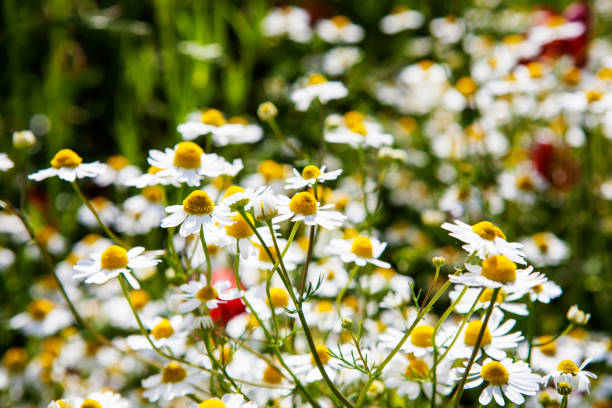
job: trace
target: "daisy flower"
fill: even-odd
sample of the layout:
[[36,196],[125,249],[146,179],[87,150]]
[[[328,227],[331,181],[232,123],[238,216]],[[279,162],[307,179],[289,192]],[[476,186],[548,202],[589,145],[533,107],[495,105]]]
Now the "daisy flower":
[[52,167],[39,171],[28,176],[29,180],[40,181],[50,177],[57,176],[61,179],[72,182],[78,178],[91,177],[96,177],[100,175],[104,169],[102,164],[98,162],[86,163],[82,163],[83,159],[71,149],[63,149],[56,153],[51,162]]
[[[487,385],[479,397],[479,403],[485,406],[489,404],[494,398],[497,405],[505,406],[504,396],[514,403],[521,406],[525,401],[523,395],[534,396],[539,389],[539,385],[541,378],[539,375],[532,373],[527,363],[523,361],[512,362],[511,358],[500,361],[493,361],[488,358],[483,366],[474,363],[470,370],[465,388],[468,389],[477,387],[486,381]],[[455,370],[458,375],[462,375],[465,368],[459,368]]]
[[28,335],[39,337],[45,337],[53,334],[71,324],[73,320],[71,313],[63,307],[46,298],[40,298],[32,300],[27,308],[27,311],[16,315],[10,321],[10,328],[22,330]]
[[152,350],[149,339],[153,342],[156,348],[162,348],[166,347],[171,350],[174,355],[182,355],[185,351],[187,337],[190,330],[194,325],[192,316],[174,315],[169,319],[155,316],[154,318],[144,322],[145,326],[151,331],[148,339],[143,335],[132,335],[127,337],[127,344],[131,349],[138,350]]
[[366,236],[359,235],[349,240],[337,239],[330,240],[330,252],[339,256],[343,262],[348,263],[352,262],[362,267],[369,263],[381,268],[391,268],[390,264],[378,259],[387,246],[387,244],[375,238],[370,238]]
[[[433,363],[433,357],[430,355],[418,358],[411,354],[405,355],[398,353],[393,360],[386,368],[384,384],[388,387],[395,390],[399,396],[406,396],[410,400],[414,400],[420,396],[422,390],[427,398],[431,398],[432,389],[432,385],[429,380]],[[437,388],[437,392],[443,395],[447,395],[452,389],[452,383],[450,380],[451,367],[452,361],[447,360],[438,364],[436,370]]]
[[[471,309],[475,301],[474,311],[482,309],[486,309],[489,305],[494,290],[487,287],[477,300],[481,290],[478,288],[468,288],[455,308],[455,312],[462,314],[468,313]],[[495,309],[511,313],[522,316],[528,315],[528,309],[526,305],[517,301],[524,296],[524,292],[508,293],[503,289],[498,292],[497,298],[494,304]],[[465,287],[461,285],[456,285],[449,294],[450,301],[455,301],[463,291]]]
[[569,256],[569,250],[567,244],[550,232],[542,232],[532,235],[532,236],[521,241],[525,255],[534,265],[543,267],[546,266],[554,266],[564,261]]
[[332,100],[344,98],[348,95],[348,90],[341,81],[328,81],[323,75],[315,73],[309,76],[306,85],[292,92],[290,98],[295,103],[297,111],[307,111],[313,101],[316,97],[323,105]]
[[555,386],[562,382],[568,382],[572,385],[577,385],[579,391],[584,391],[589,392],[590,378],[595,380],[598,376],[589,371],[584,370],[591,360],[591,358],[586,358],[579,367],[571,360],[564,360],[559,363],[556,369],[542,378],[541,382],[545,385],[547,385],[551,377],[554,380]]
[[196,393],[196,386],[205,380],[205,375],[200,371],[196,371],[190,368],[186,368],[175,362],[170,362],[163,368],[161,373],[153,375],[142,380],[142,385],[144,389],[142,396],[152,402],[160,401],[169,401],[182,396]]
[[340,46],[332,49],[324,54],[322,64],[324,73],[333,76],[338,76],[343,74],[349,70],[353,66],[360,61],[362,57],[362,53],[358,47],[348,46]]
[[529,296],[532,302],[538,301],[544,303],[550,303],[551,300],[556,298],[560,296],[563,291],[559,285],[549,280],[548,281],[530,288],[529,291]]
[[258,285],[251,287],[244,295],[253,309],[253,312],[262,319],[268,319],[272,317],[272,308],[274,308],[274,313],[277,315],[287,315],[288,313],[286,309],[289,307],[295,307],[292,303],[290,306],[290,297],[285,288],[277,287],[270,287],[270,299],[267,298],[266,287],[264,283]]
[[441,224],[443,229],[450,231],[449,235],[458,239],[466,243],[462,248],[469,253],[476,251],[477,256],[483,259],[489,255],[495,255],[499,254],[503,255],[513,262],[525,264],[524,255],[519,249],[523,246],[519,243],[507,242],[505,235],[497,226],[488,221],[482,221],[471,226],[459,220],[455,220],[455,224],[447,223]]
[[221,204],[229,209],[234,210],[241,208],[248,210],[252,207],[252,201],[255,200],[261,196],[270,192],[270,187],[262,186],[256,189],[250,188],[244,189],[239,186],[233,185],[228,187],[224,194]]
[[131,164],[125,156],[119,155],[114,155],[109,158],[106,163],[101,165],[104,170],[94,180],[97,185],[104,187],[113,184],[120,186],[125,184],[127,181],[132,179],[141,175],[141,172],[139,168]]
[[0,171],[6,171],[14,167],[14,162],[10,159],[6,153],[0,153]]
[[335,44],[340,43],[356,43],[362,40],[364,36],[364,29],[360,26],[351,22],[349,18],[343,15],[337,15],[328,19],[323,19],[318,22],[316,26],[317,34],[326,42]]
[[493,289],[498,288],[504,288],[507,293],[511,293],[523,291],[547,281],[547,277],[539,272],[534,272],[531,266],[525,269],[518,269],[515,263],[503,255],[488,256],[482,263],[482,266],[468,264],[464,265],[467,271],[460,275],[448,275],[451,282],[468,286],[485,287]]
[[349,276],[342,262],[336,257],[330,257],[319,263],[313,263],[310,267],[310,272],[308,278],[310,284],[315,288],[320,278],[323,282],[317,291],[317,295],[325,297],[336,297],[341,289],[348,283]]
[[394,140],[392,135],[385,133],[381,125],[373,121],[367,120],[363,113],[356,111],[349,111],[342,116],[336,115],[331,115],[327,118],[326,123],[329,127],[324,136],[326,142],[332,143],[347,144],[353,148],[357,148],[361,146],[378,148],[392,145]]
[[124,398],[119,394],[112,391],[105,391],[103,392],[95,392],[91,394],[84,399],[75,397],[57,400],[50,402],[47,408],[67,408],[88,407],[95,408],[93,407],[114,408],[127,408],[131,405],[128,400]]
[[301,192],[296,194],[290,199],[285,196],[278,196],[278,211],[279,215],[272,220],[276,223],[289,219],[293,222],[302,221],[307,225],[318,225],[326,229],[331,230],[341,225],[347,217],[338,212],[329,210],[334,207],[331,204],[321,205],[310,192]]
[[78,272],[73,276],[77,279],[84,279],[86,283],[92,283],[101,284],[121,274],[123,275],[131,286],[136,289],[140,289],[140,284],[133,275],[134,270],[149,268],[154,266],[161,261],[157,259],[151,254],[143,254],[145,247],[134,247],[128,251],[120,246],[112,245],[102,252],[97,252],[90,255],[91,260],[81,260],[73,268]]
[[[186,122],[178,125],[177,130],[182,136],[184,140],[192,140],[202,135],[213,134],[213,141],[218,145],[226,145],[229,135],[236,133],[243,125],[229,123],[226,119],[222,112],[216,109],[208,109],[202,112],[196,112],[189,115]],[[220,142],[227,141],[224,143],[217,143]]]
[[[295,375],[305,383],[309,383],[317,381],[323,378],[317,366],[314,357],[310,352],[306,354],[286,356],[285,360],[286,364],[291,368]],[[317,344],[315,348],[316,352],[328,375],[332,381],[335,381],[339,373],[343,368],[342,363],[338,360],[331,357],[330,350],[325,344]]]
[[184,313],[190,312],[205,304],[208,309],[216,309],[220,303],[242,297],[236,288],[232,288],[230,281],[219,281],[211,285],[208,282],[206,277],[203,273],[198,280],[192,280],[187,283],[180,286],[181,293],[175,296],[181,301],[178,307],[179,312]]
[[257,405],[253,402],[246,402],[243,396],[238,394],[226,394],[220,399],[207,399],[198,404],[192,404],[190,408],[257,408]]
[[265,36],[270,37],[277,37],[285,35],[294,42],[305,43],[310,41],[312,37],[312,30],[310,26],[310,16],[307,11],[299,7],[286,5],[282,7],[277,7],[271,10],[264,18],[262,22],[262,30]]
[[[404,343],[401,349],[401,351],[412,354],[417,357],[421,357],[432,352],[433,348],[433,343],[434,327],[428,324],[422,324],[415,327],[409,336],[409,340]],[[399,341],[403,337],[404,332],[394,328],[390,327],[379,338],[382,347],[385,348],[392,349]],[[439,348],[448,337],[446,333],[438,332],[436,338],[436,343]]]
[[342,169],[326,172],[326,166],[322,165],[320,169],[313,165],[308,165],[303,169],[301,174],[294,168],[293,170],[294,176],[287,179],[285,189],[301,189],[307,187],[311,187],[316,183],[322,184],[323,182],[337,179],[342,172]]
[[383,17],[379,23],[379,27],[382,32],[389,35],[398,33],[405,30],[420,28],[424,22],[424,15],[418,11],[409,9],[404,6],[396,6],[389,15]]
[[199,232],[201,228],[213,229],[217,223],[224,225],[232,225],[231,215],[229,209],[223,206],[217,206],[206,192],[202,190],[195,190],[188,195],[183,201],[183,205],[174,205],[166,207],[166,212],[172,213],[161,221],[162,228],[172,228],[181,225],[179,232],[181,236],[185,237]]
[[140,175],[123,181],[126,186],[133,186],[139,188],[144,188],[148,186],[165,185],[171,184],[178,187],[180,183],[167,177],[158,177],[157,175],[162,169],[154,166],[150,166],[146,173]]

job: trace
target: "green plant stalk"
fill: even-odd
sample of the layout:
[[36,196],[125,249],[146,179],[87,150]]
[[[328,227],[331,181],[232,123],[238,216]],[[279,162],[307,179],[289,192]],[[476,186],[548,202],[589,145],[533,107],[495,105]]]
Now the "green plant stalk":
[[[300,279],[299,288],[298,287],[300,297],[301,297],[305,288],[309,266],[312,256],[314,245],[315,232],[316,226],[312,225],[310,229],[309,236],[309,243],[306,260],[304,265]],[[281,262],[282,265],[282,259]]]
[[202,225],[200,228],[200,238],[206,261],[207,269],[206,273],[207,279],[208,284],[211,285],[212,279],[212,268],[211,261],[207,246],[205,239],[204,229]]
[[550,339],[544,342],[535,344],[534,343],[533,347],[540,347],[544,346],[553,342],[557,339],[565,335],[570,332],[573,328],[574,327],[574,323],[570,323],[563,331],[554,336]]
[[212,351],[210,343],[210,334],[205,334],[203,341],[208,355],[213,365],[217,367],[222,374],[224,378],[225,377],[235,390],[238,393],[244,397],[247,401],[251,400],[242,392],[240,388],[227,372],[227,371],[224,365],[217,361]]
[[421,304],[421,311],[424,306],[425,306],[428,299],[438,279],[441,266],[436,265],[435,268],[435,275],[429,288],[425,295]]
[[567,408],[568,406],[568,396],[566,395],[565,394],[562,398],[561,404],[560,408]]
[[359,265],[355,264],[349,276],[349,278],[347,282],[338,294],[336,300],[337,312],[339,317],[342,318],[340,309],[342,300],[350,284],[354,279],[359,268]]

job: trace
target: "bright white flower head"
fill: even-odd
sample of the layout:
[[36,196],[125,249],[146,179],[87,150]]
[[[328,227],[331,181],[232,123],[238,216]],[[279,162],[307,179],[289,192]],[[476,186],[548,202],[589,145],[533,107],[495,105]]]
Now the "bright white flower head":
[[559,363],[556,369],[542,378],[541,382],[545,385],[547,385],[551,377],[554,381],[556,386],[563,381],[568,381],[575,389],[577,385],[578,391],[584,391],[589,392],[590,378],[595,380],[598,376],[589,371],[584,370],[591,360],[591,358],[586,358],[579,367],[571,360],[564,360]]
[[[528,364],[523,361],[512,362],[511,358],[500,361],[495,361],[487,359],[482,366],[476,363],[471,367],[465,388],[468,389],[478,387],[486,380],[487,386],[482,392],[479,398],[480,405],[489,405],[493,398],[498,405],[505,406],[504,396],[512,402],[518,405],[522,405],[525,401],[524,395],[531,396],[535,395],[538,390],[541,377],[531,371]],[[455,369],[458,376],[463,375],[465,367]]]
[[329,75],[334,76],[342,75],[361,60],[362,56],[362,52],[357,47],[351,46],[340,46],[332,49],[324,54],[322,64],[324,72]]
[[6,153],[0,153],[0,171],[6,171],[14,167],[14,162],[10,159]]
[[301,8],[293,6],[276,7],[268,13],[262,22],[262,29],[265,36],[272,37],[276,37],[286,35],[293,41],[303,43],[310,41],[312,37],[312,30],[310,26],[310,17],[307,11]]
[[326,172],[326,166],[324,165],[319,168],[313,165],[309,165],[303,168],[301,175],[295,168],[293,170],[294,176],[287,179],[285,189],[301,189],[307,187],[311,187],[316,183],[321,184],[327,181],[337,179],[342,172],[342,169]]
[[[469,313],[474,305],[474,311],[487,308],[489,306],[493,291],[493,289],[487,288],[480,296],[481,288],[468,288],[454,310],[461,314]],[[494,304],[495,310],[511,313],[521,316],[525,316],[529,314],[527,306],[519,301],[524,295],[524,292],[506,293],[503,289],[498,292],[497,298]],[[456,285],[449,294],[449,298],[453,301],[457,299],[463,291],[464,286],[460,285]]]
[[182,205],[175,205],[166,207],[166,212],[172,213],[161,221],[162,228],[172,228],[181,225],[179,234],[184,237],[200,232],[200,228],[212,229],[216,228],[216,224],[228,225],[232,224],[231,218],[232,214],[229,209],[223,206],[215,205],[209,195],[204,190],[195,190],[185,198]]
[[452,15],[448,15],[450,16],[435,18],[430,21],[430,29],[433,35],[434,36],[443,43],[455,43],[460,40],[464,33],[465,29],[463,20]]
[[365,115],[358,111],[349,111],[341,117],[338,115],[330,115],[326,121],[330,128],[325,133],[325,140],[330,143],[346,144],[354,148],[363,147],[370,147],[379,148],[385,146],[389,146],[393,144],[393,136],[384,132],[381,125],[375,122],[366,119]]
[[202,135],[211,134],[215,145],[220,146],[224,146],[231,143],[253,143],[259,141],[264,133],[258,125],[250,125],[243,119],[239,117],[234,117],[227,120],[221,111],[214,109],[208,109],[201,112],[195,112],[189,115],[186,122],[178,125],[177,130],[182,136],[184,140],[192,140]]
[[228,281],[219,281],[211,285],[208,284],[206,276],[203,273],[199,280],[192,280],[187,283],[180,286],[181,293],[176,295],[176,298],[182,300],[178,307],[179,312],[184,313],[190,312],[205,304],[208,309],[216,309],[220,303],[238,298],[240,297],[240,292],[235,288],[231,288],[231,283]]
[[302,221],[307,225],[318,225],[326,229],[331,230],[341,225],[347,217],[336,211],[332,211],[333,205],[329,204],[321,205],[310,192],[301,192],[296,194],[290,199],[285,196],[278,196],[278,209],[279,215],[272,220],[276,223],[286,220],[290,220],[293,222]]
[[348,94],[348,90],[341,81],[329,81],[322,75],[317,73],[309,75],[306,86],[297,89],[291,93],[291,100],[295,103],[297,111],[307,111],[315,97],[323,104],[325,104],[332,100],[340,99],[346,97]]
[[351,20],[347,17],[340,14],[329,19],[323,19],[318,22],[316,28],[317,34],[325,41],[332,44],[345,43],[356,43],[362,40],[365,34],[364,29],[360,26],[351,22]]
[[278,199],[276,195],[271,191],[267,190],[266,192],[254,198],[251,202],[255,219],[260,220],[269,220],[273,218],[278,215],[278,210],[277,205]]
[[424,15],[418,11],[409,9],[402,6],[396,6],[389,15],[384,16],[381,20],[379,26],[382,32],[389,35],[398,33],[410,29],[416,29],[422,26],[424,22]]
[[375,238],[360,235],[348,240],[340,239],[333,239],[330,243],[330,253],[340,256],[342,262],[349,263],[353,262],[362,267],[369,263],[378,267],[385,268],[391,268],[390,264],[378,259],[387,246],[387,244]]
[[118,393],[111,391],[105,391],[103,392],[95,392],[83,399],[83,398],[74,397],[57,400],[50,402],[47,408],[74,408],[84,407],[123,408],[129,408],[130,404],[128,400],[124,398]]
[[157,259],[151,254],[143,254],[145,247],[135,247],[129,250],[129,251],[117,245],[111,245],[105,251],[91,254],[91,260],[81,260],[74,266],[75,272],[74,279],[84,279],[86,283],[92,283],[101,284],[121,274],[125,277],[129,284],[135,289],[139,289],[140,285],[133,275],[133,270],[146,269],[154,266],[161,261]]
[[142,385],[145,390],[142,396],[152,402],[161,401],[170,401],[178,397],[197,392],[195,387],[203,382],[206,377],[202,371],[197,371],[191,367],[185,368],[178,363],[174,362],[170,362],[165,365],[160,374],[153,375],[142,380]]
[[523,250],[527,258],[531,262],[536,266],[552,266],[557,265],[566,259],[570,253],[567,244],[550,232],[542,232],[532,235],[532,236],[521,241],[523,245]]
[[41,170],[28,176],[29,180],[40,181],[50,177],[56,176],[66,181],[72,182],[79,178],[99,176],[104,171],[104,167],[100,162],[82,163],[82,158],[72,150],[68,149],[62,149],[55,155],[51,161],[52,168]]
[[566,315],[567,319],[572,322],[579,325],[583,325],[587,323],[591,316],[590,314],[585,312],[578,308],[578,305],[572,305],[568,311]]
[[220,399],[207,399],[198,404],[192,404],[189,408],[257,408],[257,405],[253,402],[247,402],[242,395],[238,394],[226,394]]
[[560,296],[563,292],[560,286],[553,282],[549,280],[541,284],[535,286],[529,289],[529,296],[532,302],[538,301],[544,303],[550,303],[551,300],[556,298]]
[[185,353],[186,341],[191,329],[194,325],[194,320],[192,315],[174,315],[168,319],[156,316],[144,322],[145,326],[150,330],[150,335],[148,340],[143,334],[132,335],[127,337],[127,344],[131,349],[138,350],[152,350],[152,346],[149,342],[150,339],[157,348],[168,348],[176,355],[180,355]]
[[96,177],[95,182],[98,185],[104,187],[113,184],[120,186],[124,185],[131,180],[141,175],[141,172],[139,168],[131,164],[125,156],[119,155],[114,155],[109,158],[106,163],[102,164],[103,170],[100,175]]
[[15,316],[10,321],[10,327],[14,329],[22,330],[28,335],[39,337],[44,337],[49,336],[70,325],[73,320],[72,314],[65,307],[61,306],[46,298],[39,298],[31,301],[26,311]]
[[496,226],[488,221],[482,221],[471,226],[459,220],[455,220],[455,224],[447,223],[442,224],[442,228],[451,232],[449,235],[458,239],[466,243],[462,248],[469,253],[476,252],[476,255],[483,259],[490,255],[503,255],[513,262],[525,264],[524,255],[520,250],[523,244],[508,242],[503,232]]

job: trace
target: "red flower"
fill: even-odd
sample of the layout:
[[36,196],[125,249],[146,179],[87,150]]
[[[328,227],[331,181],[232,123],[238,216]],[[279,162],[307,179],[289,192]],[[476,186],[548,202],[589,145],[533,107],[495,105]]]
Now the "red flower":
[[[245,312],[245,306],[241,298],[238,298],[219,304],[218,308],[213,309],[210,311],[211,317],[216,324],[224,325],[232,318]],[[232,289],[237,287],[233,269],[226,267],[221,267],[212,271],[212,285],[219,281],[229,281]],[[241,288],[244,289],[244,285],[240,284]]]

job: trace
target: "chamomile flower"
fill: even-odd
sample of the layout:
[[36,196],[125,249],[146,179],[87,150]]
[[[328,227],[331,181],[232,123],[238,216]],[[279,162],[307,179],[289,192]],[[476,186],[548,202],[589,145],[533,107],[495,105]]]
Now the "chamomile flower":
[[252,188],[243,189],[241,186],[232,185],[226,189],[221,204],[231,210],[243,209],[248,210],[252,207],[252,202],[262,195],[266,194],[270,192],[270,187],[262,186],[256,189]]
[[29,180],[40,181],[50,177],[57,176],[65,181],[74,182],[77,178],[92,177],[98,177],[104,170],[103,165],[98,162],[87,163],[83,163],[83,159],[71,149],[63,149],[56,153],[51,162],[52,167],[39,171],[28,176]]
[[10,159],[6,153],[0,153],[0,171],[6,171],[14,167],[14,162]]
[[196,371],[190,367],[186,368],[175,362],[170,362],[162,369],[161,373],[153,375],[142,380],[142,385],[144,389],[142,396],[152,402],[161,401],[170,401],[178,397],[184,396],[188,394],[193,394],[197,392],[195,386],[202,383],[206,376],[200,371]]
[[389,146],[393,144],[393,136],[384,132],[381,125],[373,121],[367,119],[363,113],[356,111],[349,111],[341,117],[338,115],[332,115],[325,120],[328,128],[325,132],[325,140],[330,143],[346,144],[354,148],[363,147],[370,147],[379,148],[385,146]]
[[94,180],[97,185],[104,187],[113,184],[120,186],[124,185],[129,180],[141,175],[141,171],[136,166],[132,165],[126,157],[121,155],[114,155],[109,158],[105,164],[102,164],[103,171]]
[[513,262],[522,264],[526,264],[523,252],[519,250],[523,244],[508,242],[502,230],[488,221],[482,221],[471,226],[459,220],[455,220],[455,224],[447,223],[441,224],[443,229],[450,231],[449,235],[458,239],[466,243],[462,248],[469,253],[476,252],[477,256],[483,259],[489,255],[503,255]]
[[[428,324],[420,324],[413,329],[407,341],[402,346],[401,351],[408,353],[412,353],[415,357],[421,357],[430,353],[433,349],[433,343],[434,327]],[[403,337],[404,333],[396,328],[389,327],[383,335],[379,336],[382,347],[386,349],[392,349],[398,344],[399,340]],[[448,337],[447,335],[439,331],[436,336],[436,345],[441,346]]]
[[127,408],[131,405],[128,400],[124,398],[119,394],[112,391],[104,391],[102,392],[95,392],[89,395],[85,399],[76,397],[57,400],[50,402],[47,408],[80,408],[78,407],[96,408],[100,407],[105,408]]
[[284,6],[272,9],[265,17],[262,22],[262,30],[265,36],[270,37],[277,37],[285,35],[294,42],[305,43],[311,40],[312,36],[312,30],[310,26],[310,17],[308,12],[300,7],[290,6]]
[[357,47],[351,46],[340,46],[332,49],[324,54],[322,63],[323,71],[327,74],[333,76],[341,75],[348,71],[349,69],[360,61],[362,57],[362,53]]
[[10,327],[14,329],[23,330],[26,334],[38,337],[45,337],[51,335],[64,328],[70,325],[73,321],[72,314],[62,306],[46,298],[40,298],[32,300],[27,308],[27,311],[16,315],[10,321]]
[[348,17],[341,15],[337,15],[328,19],[323,19],[318,22],[316,26],[316,32],[326,42],[334,44],[343,43],[356,43],[362,40],[365,33],[362,27],[352,22]]
[[318,225],[326,229],[331,230],[341,225],[347,217],[336,211],[332,211],[333,205],[329,204],[321,205],[310,192],[301,192],[296,194],[290,199],[285,196],[278,196],[278,211],[279,215],[273,219],[274,224],[285,220],[289,220],[293,222],[302,221],[307,225]]
[[560,296],[563,292],[560,286],[553,282],[549,280],[548,281],[530,288],[529,291],[529,296],[532,302],[538,301],[544,303],[550,303],[551,300],[556,298]]
[[540,232],[542,233],[537,233],[521,241],[525,255],[534,265],[543,267],[546,266],[553,266],[557,265],[566,259],[569,254],[569,250],[567,244],[550,232]]
[[187,313],[192,311],[205,304],[208,309],[213,309],[217,308],[219,304],[229,300],[235,299],[241,296],[239,291],[235,288],[231,288],[232,284],[228,281],[219,281],[211,285],[208,282],[206,277],[203,273],[198,280],[192,280],[187,283],[180,286],[179,288],[181,292],[175,296],[181,301],[178,307],[179,312]]
[[83,279],[87,283],[92,283],[101,284],[121,274],[123,275],[131,286],[136,289],[140,289],[140,284],[133,275],[133,270],[146,269],[154,266],[161,261],[157,259],[151,254],[143,254],[145,247],[134,247],[128,251],[122,247],[116,245],[112,245],[102,252],[97,252],[90,255],[91,260],[81,260],[74,266],[75,272],[74,279]]
[[362,267],[369,263],[381,268],[391,268],[390,264],[378,259],[386,248],[387,244],[375,238],[359,235],[349,240],[337,239],[330,240],[330,252],[339,256],[343,262],[348,263],[352,262]]
[[[539,385],[541,377],[531,371],[528,364],[523,361],[512,362],[511,358],[500,361],[493,361],[487,358],[483,365],[474,363],[470,370],[465,388],[469,389],[477,387],[486,381],[487,385],[480,395],[479,400],[480,404],[485,406],[490,404],[493,398],[498,405],[505,406],[504,396],[513,403],[520,405],[524,403],[525,399],[523,395],[534,396],[539,389]],[[455,369],[458,376],[463,375],[465,367]]]
[[541,381],[544,385],[548,384],[551,377],[553,379],[556,385],[563,380],[569,380],[578,385],[578,390],[589,392],[590,379],[596,379],[597,375],[589,371],[584,370],[591,360],[591,358],[586,358],[579,367],[571,360],[564,360],[560,362],[555,370],[543,377]]
[[257,405],[253,402],[247,402],[242,395],[236,394],[226,394],[220,399],[216,399],[216,398],[204,400],[198,404],[194,404],[189,408],[257,408]]
[[185,237],[199,232],[201,228],[209,229],[213,229],[217,223],[223,225],[230,225],[233,223],[231,219],[232,214],[227,207],[216,205],[207,193],[201,190],[195,190],[188,195],[183,201],[182,205],[174,205],[166,207],[166,212],[172,213],[161,221],[162,228],[172,228],[181,225],[179,232],[181,236]]
[[389,35],[398,33],[405,30],[412,29],[416,29],[422,26],[424,19],[423,14],[418,11],[409,9],[404,6],[396,6],[389,15],[384,16],[379,23],[379,27],[382,32]]
[[324,165],[319,168],[313,165],[309,165],[303,168],[301,175],[295,168],[293,170],[294,176],[287,179],[286,182],[285,189],[301,189],[307,187],[311,187],[316,183],[321,184],[327,181],[337,179],[342,172],[342,169],[326,172],[326,166]]
[[185,351],[187,337],[191,328],[193,327],[193,317],[190,315],[185,316],[181,315],[174,315],[169,319],[156,316],[143,324],[151,331],[148,339],[143,335],[132,335],[127,337],[127,344],[131,349],[138,350],[152,350],[152,347],[148,340],[151,340],[156,348],[168,348],[174,355],[182,355]]
[[320,263],[313,263],[310,267],[310,272],[308,275],[309,283],[315,288],[321,278],[322,283],[317,292],[318,296],[331,297],[336,297],[341,289],[344,288],[348,281],[349,276],[342,262],[336,257],[328,257]]
[[315,73],[309,76],[305,85],[297,89],[291,93],[291,100],[295,103],[297,111],[307,111],[312,102],[315,98],[319,100],[321,104],[325,104],[332,100],[340,99],[346,97],[348,94],[348,90],[341,81],[328,81],[323,75]]
[[[309,383],[317,381],[323,378],[316,364],[315,359],[311,353],[287,356],[285,360],[287,364],[298,377],[303,380],[304,383]],[[343,367],[341,362],[331,356],[329,348],[323,344],[317,344],[315,348],[318,356],[331,380],[334,381]]]
[[488,256],[482,263],[482,266],[467,264],[465,265],[467,272],[460,275],[450,275],[449,278],[451,282],[469,286],[484,287],[493,289],[498,288],[503,288],[508,293],[526,291],[530,288],[543,283],[547,280],[546,276],[538,272],[534,272],[531,266],[525,269],[517,269],[516,264],[503,255]]
[[[469,313],[473,305],[475,310],[486,309],[489,305],[494,290],[487,287],[481,295],[481,288],[467,288],[454,310],[461,314]],[[524,296],[524,292],[506,293],[503,289],[498,292],[497,298],[494,304],[495,310],[499,310],[522,316],[528,315],[528,307],[524,304],[517,301]],[[454,301],[458,298],[463,291],[464,286],[460,285],[456,285],[449,294],[449,298]]]
[[182,136],[184,140],[192,140],[201,135],[212,134],[214,143],[221,146],[228,144],[228,136],[235,133],[243,126],[240,124],[235,124],[228,122],[222,112],[216,109],[208,109],[201,112],[195,112],[190,114],[186,122],[178,125],[177,130]]

